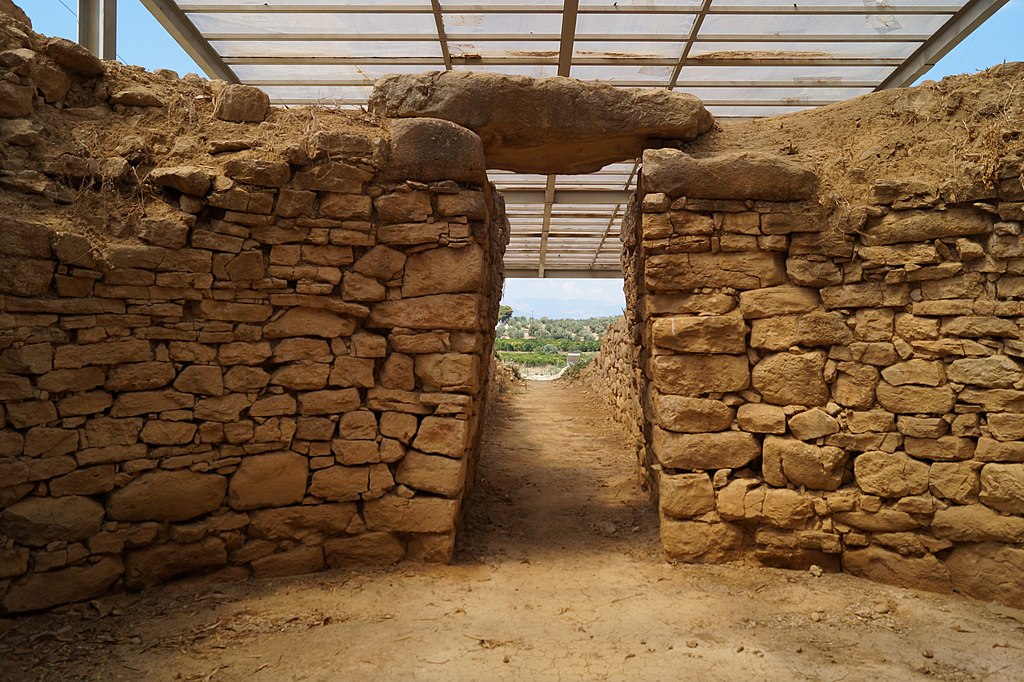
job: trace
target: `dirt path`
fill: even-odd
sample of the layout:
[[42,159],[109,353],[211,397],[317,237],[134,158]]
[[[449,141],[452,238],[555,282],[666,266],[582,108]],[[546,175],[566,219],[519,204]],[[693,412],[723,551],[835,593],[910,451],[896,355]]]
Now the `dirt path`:
[[96,602],[82,613],[20,619],[0,642],[0,680],[373,680],[872,680],[1021,680],[1024,675],[1024,612],[958,598],[889,588],[846,577],[727,566],[670,566],[662,560],[657,544],[657,519],[634,481],[630,451],[597,396],[562,382],[531,382],[504,395],[490,417],[478,483],[454,566],[407,566],[371,573],[334,572],[298,578],[222,585],[180,584]]

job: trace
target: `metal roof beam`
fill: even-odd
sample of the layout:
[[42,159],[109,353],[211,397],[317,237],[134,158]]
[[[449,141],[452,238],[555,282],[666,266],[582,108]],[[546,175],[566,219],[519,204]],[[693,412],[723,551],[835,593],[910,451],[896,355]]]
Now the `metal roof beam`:
[[[399,34],[354,33],[233,32],[204,34],[207,40],[222,42],[375,42],[426,41],[438,38],[433,34],[417,33]],[[874,35],[860,34],[840,35],[818,34],[767,34],[763,35],[707,34],[695,38],[693,42],[767,43],[922,43],[928,40],[929,34],[906,34]],[[435,20],[442,22],[438,30],[446,50],[448,42],[553,42],[562,40],[561,34],[456,34],[446,32],[440,15],[435,15]],[[677,43],[682,42],[678,35],[666,34],[604,34],[600,35],[576,35],[572,40],[579,42],[659,42]],[[571,43],[568,54],[572,54]]]
[[891,74],[877,86],[877,90],[908,86],[929,70],[944,56],[980,25],[1006,4],[1007,0],[970,0],[966,5]]
[[[544,277],[552,279],[588,279],[595,278],[622,279],[623,275],[620,268],[616,267],[615,269],[568,269],[548,270]],[[536,278],[540,276],[537,269],[506,268],[505,273],[506,279],[513,278]]]
[[[315,56],[236,56],[223,58],[223,62],[228,65],[403,65],[444,66],[444,61],[442,57]],[[904,61],[898,58],[827,57],[815,58],[708,58],[698,57],[690,61],[692,66],[737,66],[754,67],[761,66],[784,67],[822,66],[876,66],[899,67]],[[451,57],[452,65],[467,66],[492,65],[496,66],[539,65],[557,65],[557,55],[533,57]],[[573,60],[573,66],[676,66],[679,60],[671,58],[621,57],[578,57]],[[160,0],[143,0],[151,2]]]
[[240,81],[233,71],[211,46],[181,9],[172,0],[141,0],[141,2],[184,50],[209,77],[222,79],[230,83],[239,83]]
[[[875,81],[854,80],[845,82],[837,79],[822,78],[813,80],[775,80],[717,80],[701,81],[697,80],[677,81],[677,88],[752,88],[761,89],[784,88],[872,89],[878,85]],[[259,86],[277,87],[372,87],[376,81],[367,79],[269,79],[260,78],[244,80],[248,84]],[[660,84],[650,81],[632,81],[596,80],[596,82],[622,87],[642,87],[657,88]]]
[[[948,5],[892,5],[887,2],[873,5],[800,6],[796,4],[768,5],[763,6],[722,4],[710,10],[710,14],[830,16],[831,15],[954,15],[958,8]],[[181,10],[186,13],[247,14],[273,13],[280,14],[429,14],[432,10],[423,5],[323,4],[283,4],[271,5],[208,3],[180,3]],[[579,14],[665,14],[676,15],[701,13],[702,3],[690,5],[585,5],[577,10]],[[465,5],[446,4],[441,10],[446,14],[563,14],[563,7],[556,5],[527,5],[523,4]]]
[[564,0],[562,17],[561,32],[559,40],[558,76],[569,77],[573,61],[573,57],[579,0]]
[[[559,190],[555,189],[550,200],[551,204],[608,204],[623,203],[627,201],[632,192],[627,190]],[[504,198],[506,204],[547,204],[549,201],[546,190],[499,190]]]
[[78,0],[78,42],[95,55],[106,60],[116,60],[117,0]]
[[545,261],[547,249],[548,233],[550,228],[551,214],[551,208],[554,201],[556,177],[555,175],[548,175],[544,195],[545,213],[543,221],[538,270],[538,277],[544,278]]
[[[439,0],[431,0],[431,3],[437,36],[446,70],[452,70],[452,64],[445,27]],[[334,40],[339,40],[339,36],[335,36]]]

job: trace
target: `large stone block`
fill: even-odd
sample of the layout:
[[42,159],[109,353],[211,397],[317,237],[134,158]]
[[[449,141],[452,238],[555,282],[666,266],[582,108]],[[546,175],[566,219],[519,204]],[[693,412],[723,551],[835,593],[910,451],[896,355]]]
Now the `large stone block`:
[[796,485],[818,490],[836,490],[842,482],[847,456],[842,449],[832,446],[821,447],[789,438],[774,436],[766,436],[763,447],[763,475],[768,483],[777,487],[784,487],[788,482]]
[[740,354],[746,351],[745,341],[746,329],[742,316],[734,315],[719,316],[680,316],[654,319],[651,327],[653,344],[658,347],[688,353],[711,353]]
[[372,306],[370,316],[366,324],[370,328],[386,328],[401,327],[411,329],[437,329],[465,331],[476,331],[480,324],[480,300],[477,294],[439,294],[434,295],[380,302]]
[[1020,609],[1024,608],[1024,582],[1020,578],[1024,573],[1024,549],[1009,547],[994,543],[958,545],[946,559],[946,565],[955,591],[978,599],[995,601]]
[[854,461],[854,469],[856,482],[864,492],[886,498],[902,497],[919,494],[929,489],[929,465],[913,459],[901,452],[868,451],[858,456]]
[[940,561],[930,554],[921,557],[905,556],[874,546],[861,549],[850,549],[843,552],[842,561],[844,570],[854,575],[876,581],[899,586],[936,592],[949,592],[952,586],[948,569]]
[[433,497],[416,497],[407,499],[391,495],[386,495],[380,498],[366,502],[364,508],[364,516],[367,528],[372,531],[386,531],[412,533],[443,533],[454,529],[455,523],[460,507],[460,501]]
[[466,459],[453,459],[445,456],[424,454],[416,450],[409,450],[399,462],[395,476],[395,481],[414,489],[433,493],[451,498],[459,498],[464,488],[466,473]]
[[402,288],[402,297],[412,297],[435,294],[459,293],[480,291],[483,285],[485,266],[485,253],[479,246],[472,244],[461,248],[444,247],[420,252],[409,256],[405,263],[405,271]]
[[415,356],[415,375],[419,379],[425,391],[449,391],[474,392],[478,389],[479,377],[479,357],[472,354],[449,353],[447,354],[424,354]]
[[429,416],[422,420],[416,437],[412,444],[414,448],[427,453],[435,453],[457,458],[462,457],[468,444],[469,428],[467,421],[453,418]]
[[487,166],[483,145],[479,136],[471,130],[451,122],[437,118],[411,118],[388,120],[391,154],[387,165],[382,172],[383,178],[401,181],[414,180],[429,182],[441,180],[452,180],[459,182],[486,184],[485,170]]
[[972,208],[952,208],[945,211],[923,210],[895,211],[886,215],[879,224],[869,228],[861,233],[862,242],[867,246],[930,241],[941,238],[991,233],[993,219],[988,213]]
[[659,508],[662,514],[669,517],[683,519],[699,516],[715,508],[715,492],[708,474],[702,473],[671,475],[663,471],[658,473],[659,499]]
[[778,351],[785,350],[793,346],[821,346],[844,345],[853,340],[853,335],[841,314],[828,312],[816,311],[805,314],[793,316],[785,316],[754,320],[751,329],[750,345],[755,348],[761,348]]
[[401,561],[405,554],[405,546],[397,536],[389,532],[371,532],[349,537],[332,539],[325,542],[324,548],[327,564],[332,568],[346,568],[354,566],[387,566]]
[[322,547],[318,546],[301,546],[284,552],[280,552],[251,561],[254,578],[260,579],[315,573],[324,569],[324,551]]
[[54,368],[79,368],[91,365],[118,365],[124,363],[145,362],[153,360],[153,351],[148,341],[136,339],[107,341],[103,343],[78,346],[61,346],[56,349],[54,364]]
[[308,460],[305,456],[294,453],[277,453],[243,458],[238,470],[232,475],[229,488],[229,503],[232,508],[243,510],[271,507],[278,507],[301,502],[305,494],[308,470]]
[[980,488],[979,472],[983,465],[976,462],[936,462],[931,465],[929,475],[929,490],[935,496],[961,504],[969,504],[977,501]]
[[778,405],[801,405],[812,406],[825,405],[829,399],[829,389],[824,380],[825,353],[819,352],[800,353],[778,353],[765,357],[753,368],[752,381],[754,388],[760,392],[766,402]]
[[243,122],[258,123],[264,121],[267,116],[270,107],[269,96],[257,87],[238,84],[229,84],[222,89],[217,98],[215,106],[214,116],[219,119],[232,122]]
[[750,386],[750,370],[747,355],[692,354],[655,356],[652,360],[652,378],[659,391],[669,394],[697,396],[708,393],[740,391]]
[[218,510],[224,499],[228,480],[223,476],[182,471],[157,471],[143,474],[123,487],[111,493],[106,512],[111,519],[121,521],[183,521]]
[[690,140],[709,129],[714,120],[695,96],[656,90],[621,90],[606,85],[562,78],[535,78],[502,74],[444,71],[386,77],[377,81],[370,99],[370,110],[387,118],[430,117],[451,121],[480,135],[488,167],[531,173],[588,173],[614,162],[638,157],[647,138]]
[[922,387],[910,385],[902,386],[894,386],[882,381],[878,386],[876,392],[877,398],[882,407],[891,412],[898,414],[945,414],[952,411],[956,398],[950,386],[928,387]]
[[665,553],[670,560],[691,563],[720,563],[735,560],[741,557],[746,541],[742,530],[736,525],[729,523],[708,523],[676,520],[662,516],[660,523],[660,536]]
[[985,504],[990,507],[1009,514],[1024,515],[1024,464],[1005,464],[989,463],[981,470],[979,499]]
[[760,445],[754,436],[748,433],[735,431],[701,434],[681,434],[654,427],[652,431],[652,447],[660,462],[665,468],[676,469],[704,469],[711,470],[740,468],[757,458],[760,454]]
[[264,337],[272,339],[299,337],[335,338],[341,336],[349,336],[355,331],[355,322],[351,319],[325,309],[315,308],[291,308],[280,317],[264,326]]
[[936,536],[959,542],[998,542],[1019,544],[1024,542],[1024,518],[1004,515],[982,504],[972,504],[963,506],[953,506],[935,511],[932,523],[932,531]]
[[130,589],[138,589],[158,584],[180,575],[219,567],[227,564],[227,550],[223,540],[215,536],[209,536],[198,542],[186,544],[171,543],[147,547],[130,553],[127,557],[124,577],[126,586]]
[[77,566],[51,572],[35,573],[23,581],[12,584],[0,605],[8,612],[17,613],[47,609],[58,605],[87,600],[104,594],[110,587],[124,572],[124,565],[119,557],[107,557],[94,564],[79,567]]
[[299,540],[313,536],[332,536],[344,532],[356,516],[356,504],[349,502],[289,507],[253,511],[248,531],[253,537],[272,540],[292,539]]
[[78,496],[48,498],[31,497],[15,503],[0,512],[0,534],[30,546],[43,546],[55,541],[70,542],[83,540],[99,532],[104,518],[104,511],[101,505],[88,497]]
[[360,499],[361,495],[369,491],[369,467],[363,466],[332,466],[313,472],[309,489],[310,494],[325,500],[336,501],[354,501]]
[[745,291],[740,294],[739,303],[741,313],[745,319],[759,319],[783,315],[791,315],[812,312],[820,306],[820,299],[816,289],[784,285],[775,287]]
[[647,192],[662,192],[671,196],[682,196],[707,199],[788,201],[811,198],[817,190],[817,176],[812,170],[798,163],[777,155],[758,152],[731,152],[700,158],[672,149],[649,149],[643,152],[643,170],[644,186]]
[[943,363],[916,358],[908,361],[895,364],[885,368],[880,373],[888,384],[894,386],[915,385],[935,387],[945,383],[946,379]]
[[721,401],[666,394],[655,393],[652,402],[655,422],[666,430],[684,433],[698,433],[722,431],[728,429],[733,420],[734,410]]
[[999,355],[985,358],[964,358],[953,361],[946,370],[949,380],[958,383],[993,388],[1012,388],[1022,377],[1021,367],[1009,356]]
[[692,290],[707,287],[729,287],[742,290],[757,289],[783,284],[786,279],[783,258],[779,253],[759,252],[746,252],[712,253],[708,252],[654,255],[647,259],[644,272],[645,283],[651,292],[675,292]]

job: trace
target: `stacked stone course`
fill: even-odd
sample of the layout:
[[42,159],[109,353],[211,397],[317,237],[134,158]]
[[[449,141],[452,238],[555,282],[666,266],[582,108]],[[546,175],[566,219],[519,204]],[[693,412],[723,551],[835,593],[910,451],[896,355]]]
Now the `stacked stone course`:
[[[20,194],[39,214],[5,215],[0,226],[0,612],[24,612],[94,597],[111,589],[144,587],[183,575],[214,572],[216,578],[266,577],[401,560],[449,561],[461,505],[472,480],[508,232],[503,206],[486,181],[478,137],[449,123],[423,120],[396,131],[370,123],[315,130],[255,145],[263,120],[281,116],[254,87],[218,85],[205,111],[237,125],[230,140],[210,142],[210,153],[187,165],[157,165],[128,155],[97,159],[54,150],[67,143],[43,116],[72,100],[102,92],[91,113],[129,124],[142,108],[163,106],[158,90],[140,85],[115,98],[101,75],[106,66],[74,44],[11,31],[4,36],[24,46],[0,54],[8,76],[1,98],[4,192]],[[117,168],[117,191],[107,200],[142,202],[122,240],[77,228],[61,209],[110,189],[102,175]],[[47,84],[59,77],[68,85],[51,99]],[[310,123],[316,112],[288,113]]]
[[698,159],[671,149],[644,153],[640,193],[623,230],[628,318],[642,328],[637,365],[645,374],[644,409],[650,477],[659,494],[662,542],[669,557],[684,562],[715,562],[747,557],[769,566],[842,570],[877,580],[1024,605],[1024,378],[1020,332],[1024,275],[1024,196],[1019,165],[1007,161],[997,186],[951,197],[904,180],[879,180],[865,203],[829,208],[821,206],[815,173],[785,158],[758,154],[724,154]]

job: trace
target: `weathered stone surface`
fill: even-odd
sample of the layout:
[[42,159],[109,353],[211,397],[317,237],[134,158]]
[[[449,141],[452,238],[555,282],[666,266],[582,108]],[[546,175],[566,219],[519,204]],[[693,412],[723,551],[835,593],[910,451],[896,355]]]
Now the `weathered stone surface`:
[[158,185],[175,189],[183,193],[198,196],[204,196],[209,190],[211,186],[211,178],[209,172],[201,168],[190,166],[175,166],[175,167],[154,168],[147,177],[148,180]]
[[817,190],[817,177],[810,169],[780,156],[758,152],[730,152],[700,159],[674,149],[649,149],[643,152],[643,171],[646,192],[663,192],[671,196],[682,196],[708,199],[788,201],[811,198]]
[[306,457],[295,453],[278,453],[247,457],[242,460],[238,470],[231,477],[228,496],[229,503],[232,508],[242,510],[284,506],[301,502],[305,494],[308,469],[308,461]]
[[122,393],[117,397],[109,414],[113,417],[128,417],[191,408],[195,405],[195,395],[169,390],[149,391]]
[[347,412],[356,409],[360,406],[360,400],[359,391],[353,387],[337,390],[326,390],[300,393],[299,398],[299,413],[304,415],[335,414]]
[[89,345],[61,346],[56,349],[54,363],[54,368],[79,368],[91,365],[119,365],[124,363],[145,362],[153,360],[153,352],[149,342],[137,339],[124,339]]
[[943,363],[936,361],[931,361],[920,359],[914,359],[896,364],[882,369],[881,374],[887,383],[893,386],[914,385],[935,387],[945,383],[945,375]]
[[355,566],[384,566],[393,564],[402,560],[405,554],[405,545],[391,532],[370,532],[351,537],[331,539],[324,544],[324,551],[328,565],[332,568],[345,568]]
[[232,122],[242,122],[259,123],[266,119],[270,105],[269,96],[261,90],[253,86],[237,84],[229,84],[222,89],[217,98],[214,112],[214,116],[219,119]]
[[656,393],[653,399],[654,421],[666,430],[684,433],[699,433],[721,431],[728,429],[733,420],[734,410],[720,401]]
[[332,338],[351,335],[356,327],[353,320],[328,310],[316,308],[292,308],[287,311],[279,318],[267,324],[264,328],[264,336],[270,339],[297,337],[307,337]]
[[448,71],[386,77],[377,81],[370,102],[370,110],[388,118],[433,117],[457,123],[477,133],[483,141],[488,167],[531,173],[588,173],[614,162],[638,156],[647,138],[692,139],[710,129],[713,119],[696,97],[657,90],[624,91],[607,85],[560,78],[534,78],[501,74]]
[[453,459],[445,456],[424,454],[416,450],[409,450],[399,463],[395,476],[395,481],[414,489],[433,493],[451,498],[459,497],[463,489],[466,476],[466,459]]
[[107,509],[108,516],[112,519],[122,521],[184,521],[217,510],[224,499],[228,480],[222,476],[184,471],[159,471],[143,474],[122,488],[116,490],[111,494]]
[[475,292],[480,290],[483,282],[485,261],[484,251],[479,246],[470,245],[463,248],[454,248],[446,247],[433,249],[410,255],[406,261],[404,281],[402,288],[402,297],[411,297],[436,294]]
[[103,73],[104,69],[103,62],[82,45],[63,38],[50,38],[47,42],[44,52],[51,59],[59,65],[74,74],[87,78],[97,76]]
[[936,536],[960,542],[989,542],[1020,543],[1024,542],[1024,518],[1004,515],[982,504],[972,504],[964,506],[953,506],[937,510],[933,518],[931,529]]
[[846,453],[840,448],[832,446],[820,447],[793,439],[776,436],[766,436],[763,447],[763,475],[769,484],[778,487],[784,487],[788,482],[796,485],[818,490],[836,490],[841,483],[847,457]]
[[464,420],[441,417],[430,416],[424,418],[421,423],[416,438],[412,444],[414,448],[427,453],[441,454],[452,457],[461,457],[468,442],[469,434],[468,422]]
[[310,494],[321,499],[336,501],[351,501],[360,499],[360,495],[369,491],[369,467],[361,466],[333,466],[313,472],[309,489]]
[[50,494],[56,497],[68,495],[92,495],[111,491],[114,487],[115,477],[114,464],[96,466],[81,468],[55,479],[49,481]]
[[715,508],[715,493],[709,476],[705,473],[671,475],[661,471],[658,475],[659,493],[659,510],[666,516],[683,519],[699,516]]
[[987,601],[992,600],[1018,608],[1024,608],[1024,582],[1019,579],[1024,573],[1024,549],[1008,547],[993,543],[958,545],[946,559],[945,565],[949,572],[954,591]]
[[259,579],[315,573],[324,569],[324,550],[319,546],[301,546],[284,552],[280,552],[255,560],[251,562],[254,577]]
[[87,538],[99,532],[104,513],[103,507],[91,498],[79,496],[49,498],[33,497],[12,504],[0,513],[0,534],[30,546],[42,546],[55,541],[71,542]]
[[704,287],[730,287],[742,290],[757,289],[782,284],[786,278],[783,259],[779,254],[758,251],[754,252],[664,254],[651,256],[646,261],[644,275],[646,285],[651,292],[672,292],[692,290]]
[[921,387],[909,385],[896,387],[882,381],[878,386],[876,392],[877,398],[882,407],[891,412],[898,414],[945,414],[951,411],[955,402],[956,398],[950,386],[930,387]]
[[364,516],[367,528],[373,531],[383,531],[421,533],[443,533],[453,529],[460,505],[459,501],[432,497],[416,497],[407,499],[391,495],[386,495],[380,498],[366,502],[364,508]]
[[154,107],[160,107],[165,106],[164,101],[154,92],[148,88],[137,86],[133,86],[116,92],[111,95],[109,103],[125,106]]
[[905,587],[936,592],[947,592],[952,589],[949,572],[943,564],[931,554],[919,557],[905,556],[874,546],[843,551],[842,561],[844,570],[855,575],[876,581]]
[[366,324],[370,328],[385,328],[402,327],[410,329],[439,329],[473,331],[479,327],[479,297],[475,294],[439,294],[378,303],[372,306],[370,317]]
[[[927,438],[921,438],[912,436],[908,434],[904,441],[904,448],[909,455],[921,459],[927,459],[941,461],[957,461],[970,459],[975,454],[975,445],[974,440],[970,438],[950,436]],[[900,417],[900,430],[907,433],[905,418]],[[940,431],[944,432],[944,428]]]
[[988,414],[987,419],[990,434],[995,440],[1002,441],[1012,441],[1024,439],[1024,414]]
[[869,228],[861,233],[861,239],[866,246],[884,245],[905,242],[921,242],[942,238],[989,233],[992,227],[992,217],[985,212],[971,208],[952,208],[945,211],[896,211],[886,215],[878,225]]
[[755,320],[752,324],[750,342],[751,347],[778,351],[787,349],[793,346],[826,346],[846,344],[853,340],[853,336],[843,317],[836,313],[817,311],[801,315],[776,317],[765,319]]
[[186,544],[171,543],[151,546],[129,553],[127,557],[124,576],[126,586],[130,589],[138,589],[164,582],[173,577],[196,571],[206,570],[227,564],[227,551],[223,539],[211,535],[198,542]]
[[687,353],[713,353],[740,354],[746,351],[745,341],[746,329],[742,316],[734,315],[722,316],[681,316],[657,318],[652,322],[652,341],[655,346]]
[[690,563],[719,563],[738,559],[746,543],[742,530],[736,525],[729,523],[706,523],[671,519],[663,516],[660,523],[660,534],[663,547],[668,559]]
[[1021,367],[1010,357],[1002,355],[983,358],[964,358],[953,361],[947,368],[947,375],[950,381],[959,383],[992,388],[1010,388],[1022,378]]
[[936,462],[931,465],[929,475],[929,490],[934,495],[961,504],[969,504],[977,501],[980,489],[979,472],[983,465],[975,462]]
[[840,430],[839,422],[823,410],[816,408],[792,416],[789,420],[789,427],[794,437],[800,440],[808,441],[836,433]]
[[382,172],[382,177],[399,181],[414,180],[428,182],[442,180],[482,184],[486,182],[485,170],[487,166],[483,145],[479,136],[467,128],[439,118],[390,119],[387,124],[391,140],[391,157]]
[[754,433],[763,433],[782,434],[786,432],[787,424],[785,412],[782,407],[758,403],[746,403],[737,408],[737,422],[742,430]]
[[740,310],[745,319],[759,319],[783,315],[792,315],[812,312],[820,306],[820,299],[815,289],[786,285],[741,292],[739,300]]
[[401,252],[383,245],[376,245],[353,264],[353,271],[383,281],[391,280],[401,273],[406,262],[406,256]]
[[754,388],[759,391],[767,402],[778,405],[800,405],[815,406],[827,404],[829,397],[829,389],[824,380],[825,353],[820,352],[801,353],[778,353],[765,357],[753,368],[752,381]]
[[196,425],[190,422],[182,422],[158,420],[148,420],[140,433],[140,441],[155,445],[174,445],[191,443],[197,429]]
[[105,557],[95,564],[71,567],[56,571],[33,574],[23,581],[14,583],[0,603],[7,612],[18,613],[40,610],[63,604],[87,600],[104,594],[124,571],[124,565],[119,557]]
[[750,383],[750,370],[747,355],[696,354],[655,356],[652,360],[652,377],[657,388],[664,393],[669,394],[698,396],[705,393],[739,391],[748,387]]
[[460,353],[448,353],[446,354],[423,354],[415,356],[415,376],[419,379],[424,390],[449,392],[454,391],[473,393],[478,390],[479,358],[476,354]]
[[1024,515],[1024,464],[1006,464],[990,463],[985,465],[981,472],[980,482],[981,486],[979,498],[985,505],[1009,514]]
[[275,540],[288,539],[301,540],[310,536],[330,536],[345,532],[356,513],[356,504],[345,502],[296,507],[285,507],[274,509],[258,510],[251,512],[251,521],[248,531],[254,537]]
[[652,431],[652,447],[662,465],[667,468],[678,469],[707,469],[740,468],[756,458],[760,453],[760,446],[756,439],[749,433],[734,431],[703,434],[681,434],[654,427]]
[[929,465],[913,459],[901,452],[867,451],[856,457],[854,461],[854,469],[856,482],[864,492],[888,498],[920,494],[929,489]]

